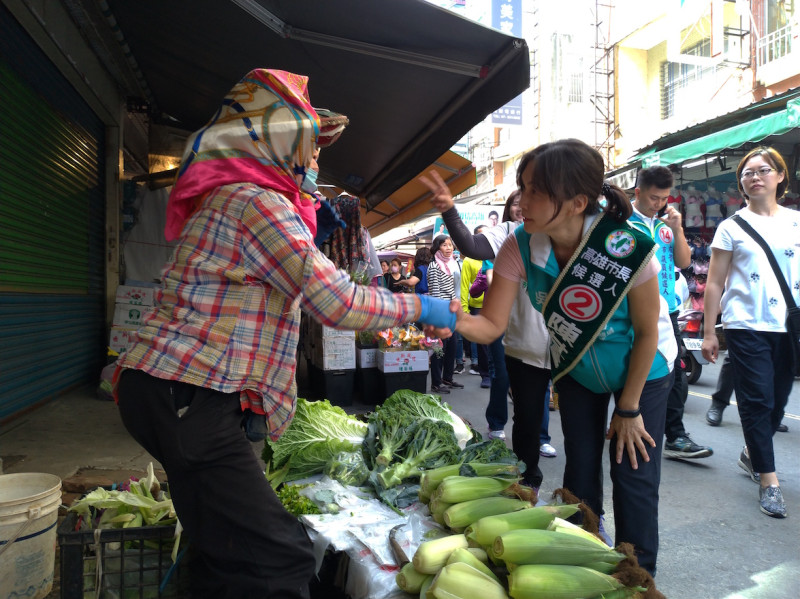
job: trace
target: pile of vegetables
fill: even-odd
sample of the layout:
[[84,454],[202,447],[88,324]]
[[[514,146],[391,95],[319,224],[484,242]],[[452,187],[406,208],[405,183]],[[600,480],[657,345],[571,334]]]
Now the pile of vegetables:
[[[423,502],[427,497],[432,515],[449,530],[450,534],[421,544],[410,562],[402,567],[396,578],[397,585],[406,592],[419,595],[421,599],[508,599],[619,599],[636,596],[648,590],[637,581],[647,580],[647,574],[636,566],[631,550],[624,554],[608,546],[596,536],[565,520],[579,511],[577,504],[562,504],[534,507],[531,503],[512,496],[514,478],[501,470],[499,465],[479,465],[492,476],[472,476],[452,475],[446,468],[423,473],[421,489]],[[628,565],[627,574],[621,574],[617,565],[625,559]]]

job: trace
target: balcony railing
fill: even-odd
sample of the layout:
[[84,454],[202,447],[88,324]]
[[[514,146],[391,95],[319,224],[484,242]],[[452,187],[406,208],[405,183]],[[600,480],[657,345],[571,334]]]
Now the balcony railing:
[[789,24],[758,39],[756,43],[757,66],[762,66],[791,54],[792,48],[792,25]]

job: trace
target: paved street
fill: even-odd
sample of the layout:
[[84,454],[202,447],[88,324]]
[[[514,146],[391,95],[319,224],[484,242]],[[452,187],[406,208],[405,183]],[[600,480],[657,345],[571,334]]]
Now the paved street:
[[[797,599],[800,595],[800,459],[800,383],[795,383],[784,422],[789,426],[789,433],[776,433],[775,442],[777,466],[790,517],[778,521],[760,513],[757,502],[758,488],[736,464],[743,442],[735,406],[726,410],[721,428],[708,427],[704,418],[717,377],[718,366],[706,366],[699,382],[691,387],[684,420],[687,429],[697,442],[713,446],[715,453],[711,458],[691,461],[664,460],[660,504],[661,545],[657,586],[669,599]],[[65,478],[81,467],[115,470],[143,469],[151,459],[126,433],[112,402],[96,400],[92,388],[70,394],[16,420],[0,431],[0,454],[4,459],[5,472],[49,472]],[[467,388],[454,391],[445,399],[462,415],[482,432],[486,432],[483,414],[489,391],[479,388],[480,376],[458,375]],[[540,462],[545,474],[542,497],[560,485],[564,463],[563,455]],[[563,446],[558,412],[551,412],[550,434],[559,453]],[[614,530],[610,506],[610,483],[606,485],[609,530]],[[369,409],[363,406],[353,406],[353,410]],[[254,450],[260,453],[260,444],[254,444]],[[510,422],[506,430],[510,438]]]

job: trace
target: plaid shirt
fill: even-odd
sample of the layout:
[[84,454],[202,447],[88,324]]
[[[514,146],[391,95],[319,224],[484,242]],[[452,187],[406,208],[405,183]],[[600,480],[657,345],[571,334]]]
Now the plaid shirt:
[[173,257],[164,270],[156,308],[147,317],[138,332],[136,344],[120,358],[120,367],[139,369],[159,378],[181,381],[227,393],[241,391],[242,408],[265,413],[270,437],[276,440],[288,425],[295,411],[295,359],[299,333],[300,308],[325,325],[354,330],[385,328],[415,319],[416,301],[413,295],[393,294],[383,289],[356,285],[315,247],[311,234],[287,198],[249,183],[219,187],[206,196],[201,207],[187,222]]

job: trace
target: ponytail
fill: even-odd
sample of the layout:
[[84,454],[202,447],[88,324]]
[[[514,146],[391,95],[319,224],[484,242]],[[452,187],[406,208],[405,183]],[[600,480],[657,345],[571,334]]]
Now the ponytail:
[[610,216],[619,222],[625,222],[632,214],[632,205],[626,193],[616,185],[604,182],[601,188],[601,194],[606,200],[606,205],[603,210]]

